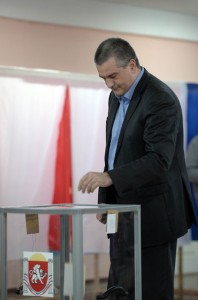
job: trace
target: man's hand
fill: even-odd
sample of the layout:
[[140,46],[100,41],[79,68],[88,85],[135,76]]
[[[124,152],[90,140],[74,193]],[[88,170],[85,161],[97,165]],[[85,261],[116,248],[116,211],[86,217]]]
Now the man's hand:
[[96,188],[101,187],[107,187],[111,185],[112,185],[112,181],[108,173],[104,172],[105,173],[94,172],[90,172],[86,174],[85,174],[81,179],[78,186],[78,191],[82,191],[82,193],[88,192],[86,193],[93,193]]
[[106,224],[107,220],[107,214],[105,213],[103,214],[97,214],[96,216],[97,220],[104,224]]

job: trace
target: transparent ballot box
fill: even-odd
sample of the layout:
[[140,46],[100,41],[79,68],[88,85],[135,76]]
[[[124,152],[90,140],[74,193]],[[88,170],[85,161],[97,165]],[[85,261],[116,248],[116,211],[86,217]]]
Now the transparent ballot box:
[[[57,205],[6,207],[0,207],[0,300],[15,299],[27,299],[33,296],[37,299],[83,300],[104,299],[120,299],[141,300],[141,211],[139,205],[97,205],[59,204]],[[103,222],[98,222],[101,217]]]

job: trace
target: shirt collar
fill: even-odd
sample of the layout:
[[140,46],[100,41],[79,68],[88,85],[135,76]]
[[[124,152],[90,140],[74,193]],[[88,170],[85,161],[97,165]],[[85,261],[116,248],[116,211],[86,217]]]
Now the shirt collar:
[[130,101],[133,95],[134,91],[142,76],[144,72],[144,68],[142,66],[141,71],[133,83],[129,89],[124,95],[120,97],[117,97],[120,102],[123,96],[125,99],[127,98],[129,103],[129,101]]

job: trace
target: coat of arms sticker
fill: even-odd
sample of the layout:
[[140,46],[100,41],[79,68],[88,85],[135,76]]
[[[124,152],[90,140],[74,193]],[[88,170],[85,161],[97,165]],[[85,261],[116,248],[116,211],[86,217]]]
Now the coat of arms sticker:
[[43,252],[24,252],[23,257],[23,295],[30,296],[37,296],[54,297],[53,266],[53,253]]

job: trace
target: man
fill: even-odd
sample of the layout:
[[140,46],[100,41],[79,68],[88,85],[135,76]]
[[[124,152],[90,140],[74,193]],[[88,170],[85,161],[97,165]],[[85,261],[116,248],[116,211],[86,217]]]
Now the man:
[[[79,191],[90,193],[99,187],[98,202],[110,204],[141,204],[142,260],[142,300],[174,300],[174,273],[177,238],[185,234],[195,220],[194,210],[190,193],[183,151],[183,136],[182,113],[178,99],[171,89],[140,66],[139,62],[134,50],[127,41],[117,38],[111,38],[102,42],[97,49],[95,55],[95,62],[100,77],[104,79],[107,87],[111,89],[109,100],[109,108],[106,126],[106,141],[105,164],[104,173],[90,172],[84,175],[80,181],[78,187]],[[131,244],[130,237],[133,230],[130,226],[130,214],[119,225],[118,234],[110,234],[110,253],[111,263],[108,286],[110,295],[107,299],[124,299],[110,294],[113,286],[121,286],[128,297],[123,298],[129,300],[134,299],[133,278],[130,272],[129,266],[132,261],[131,255],[124,247],[130,249]],[[100,220],[104,222],[102,215]]]

